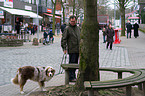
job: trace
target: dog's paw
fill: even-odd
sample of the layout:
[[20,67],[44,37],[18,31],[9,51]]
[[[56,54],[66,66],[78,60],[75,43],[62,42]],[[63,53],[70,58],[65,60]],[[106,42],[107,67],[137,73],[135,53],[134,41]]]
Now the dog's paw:
[[24,94],[24,91],[19,92],[22,94]]

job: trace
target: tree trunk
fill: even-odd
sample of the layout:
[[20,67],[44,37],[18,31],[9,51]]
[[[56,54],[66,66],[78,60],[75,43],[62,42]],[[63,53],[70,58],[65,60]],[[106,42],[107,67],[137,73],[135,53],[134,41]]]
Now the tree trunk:
[[[52,27],[52,31],[55,35],[55,15],[56,5],[56,0],[55,1],[55,2],[53,2],[53,7],[54,5],[53,12],[53,23]],[[52,1],[53,1],[53,0],[52,0]]]
[[75,0],[73,2],[73,16],[75,13]]
[[63,4],[64,4],[65,1],[66,3],[66,0],[63,2],[62,1],[62,0],[61,1],[61,5],[63,9],[63,24],[65,21],[65,8]]
[[65,7],[63,5],[63,24],[65,21]]
[[84,3],[85,17],[82,27],[81,34],[80,51],[80,59],[79,68],[79,72],[76,84],[77,88],[82,89],[83,89],[83,82],[86,81],[95,80],[99,80],[99,32],[97,18],[97,0],[84,0],[85,4]]
[[125,7],[124,6],[120,6],[121,18],[121,28],[122,28],[121,32],[121,36],[125,36]]

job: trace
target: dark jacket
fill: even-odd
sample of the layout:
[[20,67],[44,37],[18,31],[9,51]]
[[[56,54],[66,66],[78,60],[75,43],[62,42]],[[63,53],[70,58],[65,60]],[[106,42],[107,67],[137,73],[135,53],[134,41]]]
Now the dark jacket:
[[68,50],[68,53],[79,53],[79,49],[80,37],[80,29],[77,25],[73,26],[70,25],[66,27],[63,34],[62,35],[61,42],[61,46],[63,50]]
[[107,37],[106,41],[109,42],[113,42],[114,41],[113,36],[114,36],[114,32],[113,28],[109,29],[111,28],[106,28],[105,34],[106,32]]
[[54,34],[54,32],[53,34],[51,29],[49,33],[48,32],[49,38],[52,38]]
[[66,24],[63,24],[61,27],[61,32],[63,33],[66,26]]
[[139,26],[136,22],[133,26],[134,30],[134,36],[139,36],[138,31]]
[[131,32],[132,26],[129,22],[126,27],[127,27],[127,33]]
[[48,35],[45,31],[43,35],[45,39],[46,38],[47,38]]

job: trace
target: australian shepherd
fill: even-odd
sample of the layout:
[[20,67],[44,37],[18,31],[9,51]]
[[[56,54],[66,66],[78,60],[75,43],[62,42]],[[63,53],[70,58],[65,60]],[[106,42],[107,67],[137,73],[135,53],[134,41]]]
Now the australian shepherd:
[[44,67],[35,67],[29,66],[25,66],[20,68],[19,68],[15,77],[15,78],[12,79],[12,81],[15,85],[16,84],[20,86],[20,93],[23,94],[24,94],[23,89],[23,88],[25,84],[28,79],[38,82],[39,85],[42,91],[44,91],[43,89],[45,85],[44,84],[45,81],[49,81],[54,75],[55,71],[52,67],[48,66],[46,68]]

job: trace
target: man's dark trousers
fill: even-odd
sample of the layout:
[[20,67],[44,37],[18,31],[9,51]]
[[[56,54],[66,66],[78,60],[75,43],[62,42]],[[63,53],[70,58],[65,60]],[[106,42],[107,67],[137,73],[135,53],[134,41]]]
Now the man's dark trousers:
[[[78,64],[79,53],[69,53],[69,63],[73,63]],[[76,79],[76,77],[75,73],[76,69],[69,69],[69,80],[72,81],[70,80]]]

